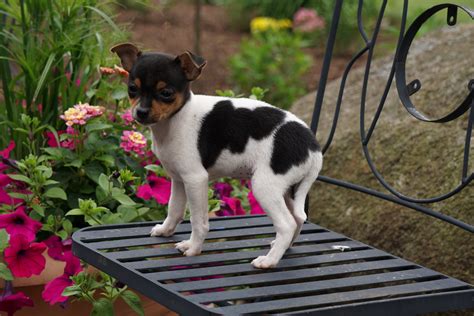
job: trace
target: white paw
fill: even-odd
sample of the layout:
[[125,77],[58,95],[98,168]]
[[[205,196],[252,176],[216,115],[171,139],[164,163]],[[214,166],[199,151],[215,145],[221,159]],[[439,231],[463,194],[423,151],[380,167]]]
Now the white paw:
[[198,255],[201,253],[202,247],[203,246],[194,244],[189,240],[185,240],[175,244],[175,248],[182,252],[185,256],[193,256]]
[[166,228],[164,225],[158,224],[157,223],[152,229],[150,233],[151,236],[159,236],[168,237],[174,234],[174,230]]
[[251,264],[256,268],[263,269],[272,268],[276,266],[278,264],[279,260],[274,259],[273,257],[265,256],[260,256],[253,260]]
[[275,240],[271,241],[270,245],[271,247],[271,249],[274,245],[275,244]]

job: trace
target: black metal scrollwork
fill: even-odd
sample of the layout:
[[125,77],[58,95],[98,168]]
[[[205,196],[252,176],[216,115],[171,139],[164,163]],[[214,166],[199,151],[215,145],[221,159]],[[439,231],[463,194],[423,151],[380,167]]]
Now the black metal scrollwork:
[[[382,20],[384,16],[387,0],[382,1],[379,13],[372,36],[367,36],[363,24],[362,16],[363,0],[359,0],[359,6],[357,15],[359,32],[365,44],[348,63],[342,77],[333,120],[330,132],[327,140],[323,147],[323,153],[327,151],[332,141],[337,126],[346,80],[351,68],[358,59],[367,53],[367,60],[361,95],[360,118],[360,134],[363,152],[371,171],[377,179],[391,194],[381,192],[359,185],[321,175],[318,180],[372,195],[413,209],[460,227],[474,233],[474,226],[438,212],[419,204],[438,202],[453,196],[467,186],[474,178],[474,173],[468,175],[469,155],[470,143],[474,119],[474,80],[470,80],[467,86],[467,97],[451,112],[439,118],[431,118],[420,112],[410,100],[410,96],[420,90],[422,82],[417,79],[407,84],[405,74],[405,64],[409,49],[418,31],[425,22],[437,12],[447,9],[447,25],[454,25],[457,21],[457,13],[460,8],[474,20],[474,11],[464,7],[452,4],[443,4],[437,5],[423,12],[412,24],[405,34],[405,27],[407,18],[408,0],[404,0],[400,30],[395,57],[384,90],[372,121],[368,129],[365,128],[365,106],[369,75],[372,59]],[[462,176],[460,184],[449,192],[433,197],[420,199],[407,196],[400,193],[389,184],[378,171],[371,158],[368,145],[382,111],[394,77],[396,77],[397,88],[400,100],[409,113],[421,121],[427,122],[442,123],[452,121],[470,110],[465,142]],[[332,54],[343,0],[336,0],[331,27],[327,43],[311,126],[314,133],[317,131]]]

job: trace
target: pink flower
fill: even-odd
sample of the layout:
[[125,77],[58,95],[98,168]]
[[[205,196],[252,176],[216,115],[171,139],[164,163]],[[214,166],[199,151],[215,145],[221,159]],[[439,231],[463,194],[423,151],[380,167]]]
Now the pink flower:
[[314,31],[318,29],[322,29],[325,27],[325,23],[324,19],[317,14],[316,10],[312,9],[305,8],[301,8],[294,14],[293,21],[293,28],[302,32],[310,32]]
[[139,155],[143,156],[145,154],[144,149],[146,147],[147,143],[146,139],[143,134],[140,133],[135,131],[123,131],[123,133],[121,137],[122,143],[121,141],[120,147],[124,149],[127,152],[134,152]]
[[52,258],[59,261],[65,261],[65,255],[66,253],[71,251],[72,240],[71,239],[67,239],[63,241],[62,241],[60,237],[53,235],[44,241],[44,242],[48,248],[48,255]]
[[0,228],[5,228],[6,230],[12,237],[16,235],[21,235],[26,238],[27,241],[33,241],[36,237],[36,233],[41,229],[42,225],[41,223],[30,218],[25,212],[25,208],[23,206],[19,207],[13,212],[0,215]]
[[101,75],[106,75],[104,76],[115,74],[115,70],[113,68],[107,67],[99,67],[99,72],[100,70]]
[[3,150],[0,151],[0,157],[1,155],[0,162],[0,172],[2,172],[7,169],[10,168],[9,166],[3,163],[1,158],[8,159],[12,150],[15,148],[15,142],[12,140],[11,140],[8,146],[8,147]]
[[87,103],[80,103],[70,108],[65,111],[63,115],[60,115],[60,118],[63,119],[68,127],[72,127],[74,125],[85,125],[87,120],[91,118],[99,116],[103,114],[106,108],[99,106],[92,106]]
[[74,284],[70,277],[78,274],[82,269],[79,259],[73,255],[71,251],[69,251],[64,254],[64,257],[66,264],[63,275],[56,278],[47,283],[42,293],[43,300],[51,305],[58,303],[63,303],[67,301],[68,297],[62,295],[63,291],[70,286]]
[[30,242],[24,235],[18,234],[20,235],[12,235],[10,239],[10,246],[4,250],[4,260],[15,277],[31,277],[33,274],[38,275],[44,270],[46,260],[42,254],[46,249],[46,245],[43,243]]
[[220,210],[216,212],[217,217],[218,216],[231,216],[242,215],[246,215],[246,211],[242,208],[240,200],[234,197],[224,197],[222,198],[223,204]]
[[6,312],[8,316],[13,316],[15,312],[16,312],[24,307],[34,307],[34,302],[22,292],[20,292],[13,294],[11,290],[11,283],[6,281],[5,289],[4,293],[0,297],[0,311]]
[[129,72],[127,71],[123,68],[119,66],[115,65],[114,64],[114,69],[116,73],[123,77],[125,77],[125,78],[129,76]]
[[124,121],[125,125],[131,125],[134,121],[134,117],[133,119],[132,113],[130,109],[127,109],[121,116],[122,120]]
[[218,198],[222,199],[224,197],[229,197],[233,189],[233,188],[229,183],[223,182],[218,182],[214,184],[214,189]]
[[251,211],[250,209],[250,214],[265,214],[264,210],[262,208],[258,202],[255,198],[252,191],[249,191],[248,196],[248,200],[250,205]]
[[153,174],[152,174],[147,177],[148,184],[142,185],[138,187],[136,195],[141,198],[145,200],[149,200],[153,197],[157,202],[157,203],[165,205],[169,202],[171,191],[171,182],[167,180],[167,179],[163,177],[159,177]]

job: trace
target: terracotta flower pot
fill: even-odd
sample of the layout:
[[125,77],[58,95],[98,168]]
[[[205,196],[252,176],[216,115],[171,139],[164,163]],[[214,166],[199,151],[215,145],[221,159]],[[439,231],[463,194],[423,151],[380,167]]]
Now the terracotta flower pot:
[[[65,265],[65,262],[55,260],[48,255],[47,250],[42,253],[46,260],[45,268],[40,275],[33,275],[27,278],[25,277],[18,278],[14,278],[13,283],[13,287],[19,287],[39,285],[43,285],[47,283],[53,279],[63,274]],[[4,288],[4,281],[1,279],[0,288]]]
[[[13,288],[20,287],[40,285],[44,285],[49,282],[53,279],[60,276],[64,273],[65,262],[56,260],[52,258],[48,255],[47,250],[42,253],[46,260],[45,268],[40,275],[33,275],[29,277],[14,278],[13,283]],[[86,270],[89,273],[97,273],[97,269],[89,265]],[[4,289],[4,280],[0,280],[0,289]]]

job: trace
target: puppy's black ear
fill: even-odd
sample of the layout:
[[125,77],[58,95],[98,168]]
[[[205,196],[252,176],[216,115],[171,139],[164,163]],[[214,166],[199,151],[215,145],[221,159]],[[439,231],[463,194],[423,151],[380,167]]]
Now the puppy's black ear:
[[202,69],[207,65],[207,61],[201,57],[194,54],[188,51],[177,56],[175,60],[179,63],[185,74],[188,81],[192,81],[197,79],[201,73]]
[[130,72],[133,66],[137,59],[142,53],[135,45],[129,43],[125,43],[123,44],[119,44],[114,46],[109,50],[114,53],[115,53],[120,57],[123,68],[129,72]]

